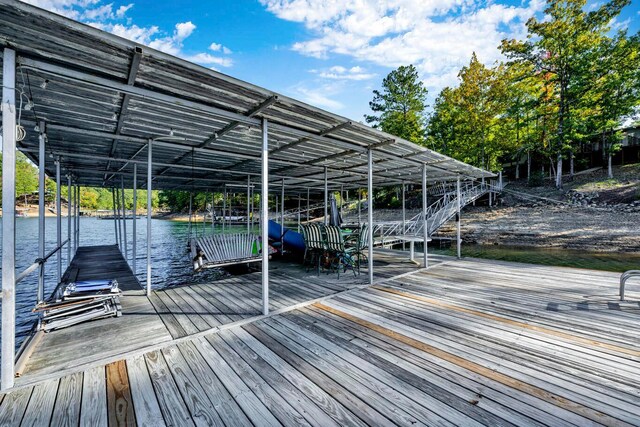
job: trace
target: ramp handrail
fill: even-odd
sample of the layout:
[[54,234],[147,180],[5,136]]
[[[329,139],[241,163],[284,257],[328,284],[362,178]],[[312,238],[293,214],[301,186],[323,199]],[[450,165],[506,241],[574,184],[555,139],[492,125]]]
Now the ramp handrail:
[[640,277],[640,270],[628,270],[621,275],[620,282],[620,301],[624,301],[625,285],[627,280],[631,278],[632,277]]

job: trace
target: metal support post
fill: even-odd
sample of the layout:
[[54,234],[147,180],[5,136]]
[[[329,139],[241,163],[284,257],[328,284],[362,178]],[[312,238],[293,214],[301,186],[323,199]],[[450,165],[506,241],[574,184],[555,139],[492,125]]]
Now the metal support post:
[[[67,199],[67,260],[67,267],[71,264],[72,245],[71,235],[72,225],[72,210],[71,205],[72,207],[71,198],[72,194],[71,187],[72,189],[71,180],[71,176],[67,175],[68,190]],[[116,244],[117,242],[117,235],[116,237]]]
[[368,264],[369,284],[373,285],[373,213],[373,150],[369,147],[368,154],[368,177],[367,181],[368,193],[367,195],[368,199],[368,229],[367,227],[368,235]]
[[60,283],[62,275],[62,249],[60,247],[62,243],[61,206],[61,169],[60,160],[58,157],[55,161],[56,169],[56,237],[57,247],[60,248],[57,253],[57,280],[56,284]]
[[15,211],[16,131],[15,74],[16,70],[14,50],[5,48],[3,55],[2,101],[2,121],[3,125],[2,134],[2,207],[3,211],[2,220],[2,283],[1,360],[1,389],[5,390],[14,386],[15,366],[15,246]]
[[301,218],[301,196],[298,192],[297,197],[298,195],[298,207],[297,218],[298,228],[298,232],[300,232]]
[[343,216],[344,196],[344,190],[343,185],[341,185],[340,194],[340,205],[339,212],[342,219]]
[[227,190],[226,183],[224,189],[223,202],[222,221],[222,229],[223,235],[225,231],[226,219],[226,214],[227,194]]
[[251,210],[250,203],[251,199],[250,194],[251,178],[249,174],[247,177],[247,199],[246,203],[247,207],[247,232],[248,236],[251,232],[250,222],[252,220],[250,219],[251,215],[250,208]]
[[134,163],[133,168],[133,193],[132,226],[132,269],[135,276],[137,273],[137,233],[137,163]]
[[311,189],[307,188],[307,211],[306,220],[307,224],[309,223],[310,219],[310,190]]
[[148,143],[147,179],[147,231],[146,241],[147,247],[147,263],[146,286],[146,294],[148,298],[151,293],[151,273],[152,269],[151,262],[151,225],[152,191],[152,145],[153,141],[150,139]]
[[356,191],[358,191],[358,221],[359,227],[361,224],[361,206],[362,202],[361,197],[361,190],[360,188]]
[[121,248],[118,230],[118,226],[116,210],[117,208],[116,199],[115,188],[112,188],[112,195],[113,215],[114,231],[115,243],[117,246]]
[[76,186],[72,184],[71,188],[72,200],[72,236],[71,234],[73,248],[72,253],[74,256],[76,253],[76,229],[77,223],[76,219],[77,211]]
[[328,181],[327,168],[325,165],[324,170],[324,224],[327,225],[328,223]]
[[76,201],[76,207],[77,211],[76,220],[77,224],[76,225],[76,254],[78,250],[80,242],[80,227],[81,205],[81,189],[80,185],[76,185],[76,194],[77,192]]
[[252,231],[254,228],[254,215],[255,209],[254,202],[255,190],[253,187],[250,191],[251,200],[250,205],[251,218],[250,219],[250,224]]
[[282,179],[281,192],[281,237],[280,235],[281,244],[280,249],[281,247],[281,254],[284,254],[284,205],[284,199],[285,189],[284,178]]
[[192,227],[193,229],[192,222],[192,213],[193,195],[193,191],[191,191],[189,195],[189,215],[188,230],[189,240],[192,236]]
[[[39,121],[39,160],[38,164],[39,176],[38,194],[39,198],[38,231],[38,257],[42,260],[45,256],[45,181],[46,175],[45,171],[46,163],[45,142],[46,138],[45,121]],[[37,292],[37,304],[43,303],[44,299],[45,273],[45,264],[44,262],[39,265],[39,272]]]
[[457,225],[457,258],[460,259],[461,257],[461,199],[461,183],[459,175],[457,181],[457,215],[456,219]]
[[424,222],[423,227],[423,262],[424,268],[428,268],[428,229],[427,206],[428,201],[427,198],[427,167],[425,163],[422,169],[422,182],[423,214],[423,218]]
[[121,198],[122,212],[123,232],[124,248],[124,252],[125,260],[128,262],[129,259],[128,252],[127,229],[126,224],[126,210],[125,199],[124,182],[124,178],[125,177],[121,176]]
[[[404,236],[406,232],[406,185],[403,181],[402,186],[402,235]],[[403,250],[405,250],[406,241],[404,239],[403,242]]]
[[261,223],[261,238],[262,260],[262,311],[264,315],[268,315],[269,311],[269,258],[268,235],[268,190],[269,180],[268,157],[269,153],[268,136],[268,123],[267,119],[263,119],[262,124],[262,165],[261,172],[261,213],[260,217]]

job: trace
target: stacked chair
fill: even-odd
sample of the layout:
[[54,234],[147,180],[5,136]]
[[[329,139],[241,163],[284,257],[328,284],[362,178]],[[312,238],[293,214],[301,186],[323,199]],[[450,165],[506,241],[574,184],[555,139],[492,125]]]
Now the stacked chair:
[[108,317],[119,317],[122,313],[120,298],[121,293],[117,280],[88,280],[71,282],[63,288],[58,298],[36,307],[35,311],[42,312],[41,329],[46,332],[56,329],[60,329],[88,321]]

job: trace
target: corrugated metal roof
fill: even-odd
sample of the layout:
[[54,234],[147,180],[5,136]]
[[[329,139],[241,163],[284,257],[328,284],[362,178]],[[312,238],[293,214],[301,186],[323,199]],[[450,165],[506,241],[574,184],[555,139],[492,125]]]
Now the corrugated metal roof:
[[15,49],[18,57],[17,85],[34,104],[32,110],[22,112],[22,122],[29,136],[18,146],[36,160],[39,133],[33,127],[42,120],[46,121],[47,151],[52,160],[47,165],[48,174],[54,173],[53,157],[59,156],[64,171],[72,174],[79,184],[89,186],[112,186],[118,184],[122,175],[130,187],[134,162],[145,164],[137,169],[141,177],[146,174],[146,147],[149,139],[173,134],[181,140],[154,142],[153,171],[155,188],[198,189],[216,189],[227,183],[245,183],[249,175],[255,183],[259,180],[261,161],[261,120],[266,118],[269,124],[270,178],[274,181],[284,180],[287,189],[293,191],[322,189],[326,166],[331,188],[365,186],[367,173],[366,150],[374,148],[374,186],[421,182],[421,166],[426,163],[429,180],[453,179],[457,176],[476,179],[492,174],[380,131],[285,96],[118,37],[111,34],[20,2],[0,0],[0,45]]

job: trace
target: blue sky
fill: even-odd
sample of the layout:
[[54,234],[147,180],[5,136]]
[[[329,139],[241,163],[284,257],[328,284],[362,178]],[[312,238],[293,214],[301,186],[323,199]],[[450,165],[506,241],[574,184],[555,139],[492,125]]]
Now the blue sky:
[[[441,0],[201,0],[29,0],[29,2],[222,72],[357,120],[363,120],[374,89],[379,87],[384,76],[399,65],[415,63],[432,99],[444,86],[456,84],[456,74],[475,51],[481,61],[489,64],[500,59],[498,44],[505,37],[523,38],[527,32],[524,26],[527,18],[544,10],[544,0],[505,1]],[[628,28],[631,33],[640,29],[640,0],[633,0],[612,26]],[[591,0],[587,7],[596,7],[600,2]]]

